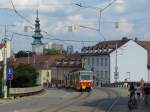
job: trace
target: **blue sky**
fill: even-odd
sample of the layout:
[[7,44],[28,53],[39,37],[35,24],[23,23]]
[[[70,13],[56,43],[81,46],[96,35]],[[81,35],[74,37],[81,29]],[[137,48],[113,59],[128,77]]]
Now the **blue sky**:
[[[55,37],[51,37],[43,33],[42,33],[44,37],[48,38],[52,38],[80,40],[86,41],[89,40],[104,41],[102,34],[107,40],[120,39],[125,36],[132,38],[138,37],[140,41],[141,40],[149,40],[150,34],[150,10],[149,3],[150,5],[150,0],[117,0],[108,8],[102,12],[101,29],[101,35],[99,32],[92,30],[79,27],[81,25],[90,27],[98,29],[98,10],[93,9],[89,8],[82,8],[75,5],[77,3],[82,3],[83,6],[88,6],[100,8],[103,8],[113,1],[111,0],[13,0],[16,10],[24,16],[34,24],[34,22],[36,15],[36,9],[39,9],[39,17],[41,21],[41,29],[45,31],[54,36]],[[8,27],[8,32],[7,34],[9,38],[12,36],[12,32],[23,33],[21,34],[32,35],[34,30],[30,29],[29,28],[28,32],[24,32],[24,26],[31,26],[31,24],[21,18],[12,10],[2,9],[5,8],[12,8],[10,0],[0,0],[0,28],[1,40],[4,36],[4,26],[5,24],[9,25],[13,24],[17,26],[13,27]],[[13,49],[15,52],[21,50],[31,50],[31,44],[33,40],[32,38],[25,37],[14,35],[12,42]],[[44,39],[42,40],[44,43],[51,42],[58,43],[62,43],[66,46],[69,45],[73,45],[75,50],[79,50],[84,46],[95,44],[96,43],[77,42],[79,43],[71,42],[64,42]],[[77,32],[68,32],[67,28],[71,25],[77,25]],[[115,28],[117,24],[118,28]]]

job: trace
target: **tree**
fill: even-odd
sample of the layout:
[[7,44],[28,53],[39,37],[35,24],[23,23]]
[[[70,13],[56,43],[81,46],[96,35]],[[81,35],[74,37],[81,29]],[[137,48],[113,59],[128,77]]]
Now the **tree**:
[[37,69],[32,66],[33,65],[25,64],[21,64],[15,67],[14,68],[14,79],[12,81],[12,87],[28,87],[36,85],[36,81],[38,74]]
[[20,50],[22,51],[17,51],[19,52],[15,54],[15,57],[18,57],[16,58],[21,57],[28,57],[28,55],[31,57],[33,53],[30,51],[24,51]]

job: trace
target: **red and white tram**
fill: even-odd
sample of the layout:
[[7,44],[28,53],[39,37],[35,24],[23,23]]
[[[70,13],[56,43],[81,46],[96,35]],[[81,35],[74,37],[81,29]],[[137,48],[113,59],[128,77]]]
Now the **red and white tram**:
[[93,89],[93,72],[88,70],[77,70],[70,72],[65,78],[65,87],[70,88],[74,88],[81,91],[86,90],[88,91]]

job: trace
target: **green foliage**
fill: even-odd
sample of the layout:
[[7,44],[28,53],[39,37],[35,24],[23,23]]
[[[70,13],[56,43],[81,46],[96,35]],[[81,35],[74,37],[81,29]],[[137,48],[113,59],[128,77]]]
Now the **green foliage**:
[[0,95],[1,97],[2,89],[2,75],[1,73],[0,80]]
[[28,55],[31,57],[33,53],[30,51],[24,51],[20,50],[22,51],[17,51],[19,52],[15,54],[15,57],[18,57],[16,58],[21,57],[28,57]]
[[48,51],[47,50],[46,55],[59,55],[63,53],[59,50],[55,50],[53,49]]
[[21,64],[15,67],[14,68],[14,79],[12,81],[12,87],[27,87],[36,85],[36,81],[38,74],[37,70],[31,65],[27,64]]

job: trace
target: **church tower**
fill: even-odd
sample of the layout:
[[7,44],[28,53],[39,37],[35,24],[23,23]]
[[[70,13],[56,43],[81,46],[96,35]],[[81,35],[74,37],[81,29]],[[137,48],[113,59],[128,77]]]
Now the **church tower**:
[[37,16],[35,22],[35,28],[34,33],[32,37],[34,40],[32,44],[32,52],[36,53],[37,54],[43,54],[43,51],[44,45],[41,40],[42,37],[43,39],[43,35],[41,34],[40,25],[40,21],[38,17],[38,9],[37,12]]

